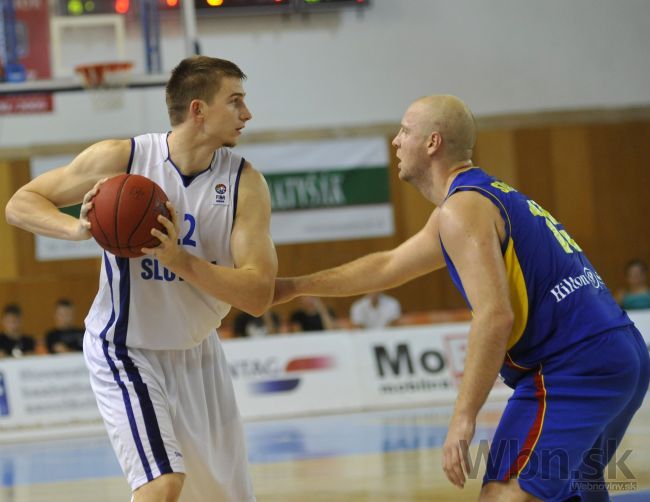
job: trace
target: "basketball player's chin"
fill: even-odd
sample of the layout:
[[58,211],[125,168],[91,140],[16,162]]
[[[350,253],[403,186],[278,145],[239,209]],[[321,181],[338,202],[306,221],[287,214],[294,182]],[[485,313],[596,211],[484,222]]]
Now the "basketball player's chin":
[[231,142],[224,142],[222,146],[229,148],[233,148],[235,147],[237,143],[233,141]]
[[399,177],[400,181],[409,182],[411,181],[411,176],[408,175],[404,170],[400,169],[398,172],[398,179]]

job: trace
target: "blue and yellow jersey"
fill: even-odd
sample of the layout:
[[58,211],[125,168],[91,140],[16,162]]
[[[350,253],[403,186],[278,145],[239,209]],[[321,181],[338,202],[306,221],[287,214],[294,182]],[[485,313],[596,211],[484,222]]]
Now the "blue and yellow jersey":
[[[478,168],[472,168],[457,175],[450,188],[447,198],[460,191],[475,191],[495,204],[504,220],[506,234],[501,246],[508,279],[511,300],[515,318],[502,375],[508,380],[509,369],[531,369],[552,355],[581,340],[611,329],[632,324],[626,314],[617,304],[602,280],[579,246],[556,219],[539,204]],[[443,244],[443,253],[453,281],[471,308],[458,274]]]

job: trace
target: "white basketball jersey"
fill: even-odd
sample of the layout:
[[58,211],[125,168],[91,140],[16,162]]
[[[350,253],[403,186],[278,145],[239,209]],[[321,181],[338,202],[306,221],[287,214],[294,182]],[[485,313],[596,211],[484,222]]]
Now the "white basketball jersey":
[[[230,309],[229,305],[203,292],[169,270],[151,256],[127,259],[104,252],[98,293],[86,319],[86,328],[89,333],[112,342],[117,346],[153,349],[185,349],[198,345],[217,327]],[[156,182],[164,191],[176,209],[180,227],[179,241],[185,251],[221,266],[233,267],[230,239],[237,203],[238,181],[245,160],[226,148],[217,149],[209,167],[192,177],[183,176],[170,158],[166,133],[141,135],[132,139],[132,153],[128,172],[144,176]]]

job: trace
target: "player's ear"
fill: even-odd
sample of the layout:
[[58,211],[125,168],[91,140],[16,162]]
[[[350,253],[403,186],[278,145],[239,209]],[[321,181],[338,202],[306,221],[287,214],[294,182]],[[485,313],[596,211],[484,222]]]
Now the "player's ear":
[[189,108],[189,116],[194,120],[203,120],[205,112],[206,105],[205,101],[199,99],[195,99],[190,102]]
[[433,131],[429,136],[427,140],[427,151],[429,155],[433,155],[435,152],[439,150],[442,144],[442,135],[437,131]]

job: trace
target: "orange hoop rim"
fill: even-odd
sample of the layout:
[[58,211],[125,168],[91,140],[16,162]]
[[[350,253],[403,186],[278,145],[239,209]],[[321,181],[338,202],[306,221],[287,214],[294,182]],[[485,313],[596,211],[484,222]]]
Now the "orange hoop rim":
[[77,65],[74,69],[75,72],[81,75],[84,80],[85,86],[90,87],[112,86],[121,85],[106,79],[106,75],[127,74],[133,67],[133,62],[127,61],[111,61],[105,62],[83,64]]

